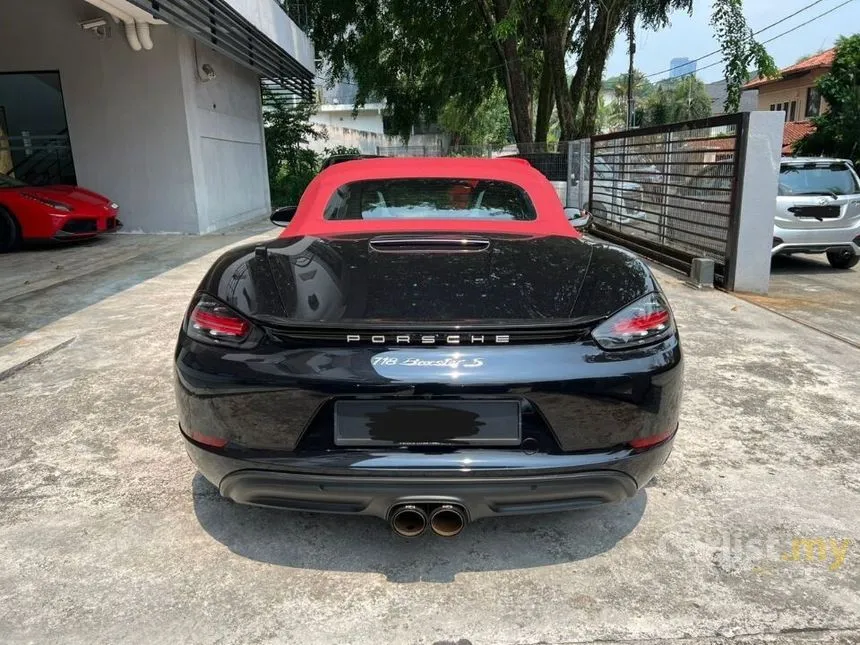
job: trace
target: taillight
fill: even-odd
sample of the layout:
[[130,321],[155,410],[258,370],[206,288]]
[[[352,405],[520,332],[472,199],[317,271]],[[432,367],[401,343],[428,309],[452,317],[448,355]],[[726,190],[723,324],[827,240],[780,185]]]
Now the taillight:
[[623,309],[595,328],[592,332],[592,337],[602,348],[610,350],[627,349],[658,342],[670,336],[675,330],[672,314],[663,296],[658,293],[651,293]]
[[215,343],[226,341],[230,343],[242,342],[247,338],[251,330],[251,324],[227,306],[207,296],[202,296],[194,307],[189,317],[187,333],[196,339]]
[[637,438],[629,441],[629,445],[636,450],[645,450],[655,446],[664,442],[674,435],[675,430],[671,430],[663,433],[642,438]]
[[225,438],[206,435],[195,431],[190,432],[190,438],[197,442],[214,448],[222,448],[228,444],[229,440]]

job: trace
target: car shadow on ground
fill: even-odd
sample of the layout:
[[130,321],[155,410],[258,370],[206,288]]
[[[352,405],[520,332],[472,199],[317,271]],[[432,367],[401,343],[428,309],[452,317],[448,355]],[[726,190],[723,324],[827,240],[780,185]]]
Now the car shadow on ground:
[[825,254],[818,254],[814,255],[804,255],[776,256],[772,258],[771,265],[771,274],[774,275],[784,274],[788,275],[793,274],[827,274],[840,273],[844,270],[835,269],[830,265]]
[[416,539],[403,539],[393,534],[386,523],[378,518],[299,513],[239,505],[221,497],[216,489],[197,473],[192,482],[194,510],[202,528],[237,555],[257,561],[283,566],[303,569],[383,574],[391,582],[452,582],[458,573],[510,570],[567,563],[586,559],[608,551],[634,529],[644,515],[648,495],[644,489],[632,500],[583,511],[483,519],[471,524],[456,538],[444,539],[428,533]]

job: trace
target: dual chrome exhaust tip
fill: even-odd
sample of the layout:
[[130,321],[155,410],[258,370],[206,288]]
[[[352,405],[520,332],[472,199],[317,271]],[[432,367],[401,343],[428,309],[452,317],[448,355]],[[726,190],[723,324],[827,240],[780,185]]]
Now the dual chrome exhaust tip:
[[389,523],[393,531],[399,536],[410,538],[418,537],[426,531],[428,527],[437,535],[444,537],[454,537],[462,531],[467,522],[467,517],[463,508],[453,504],[428,504],[429,512],[417,504],[402,504],[394,507],[389,517]]

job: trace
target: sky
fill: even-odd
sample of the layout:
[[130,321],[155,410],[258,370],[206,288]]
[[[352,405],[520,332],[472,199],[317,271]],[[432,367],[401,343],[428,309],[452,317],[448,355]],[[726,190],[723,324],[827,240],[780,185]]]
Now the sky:
[[[636,33],[637,43],[635,67],[648,75],[669,69],[671,58],[682,57],[694,59],[718,49],[713,30],[709,24],[712,7],[710,0],[694,0],[692,16],[682,12],[673,13],[669,26],[657,32],[649,31],[637,26]],[[779,68],[794,64],[800,57],[831,47],[838,36],[860,32],[860,0],[851,0],[847,5],[765,45]],[[816,0],[743,0],[744,12],[750,27],[756,31],[810,4]],[[845,2],[845,0],[823,0],[794,17],[755,36],[760,42],[777,35]],[[618,34],[614,49],[607,62],[606,77],[627,72],[628,58],[625,34]],[[705,83],[722,79],[722,65],[717,65],[696,74]],[[720,59],[715,55],[697,62],[699,69]],[[668,72],[650,77],[653,82],[667,76]]]

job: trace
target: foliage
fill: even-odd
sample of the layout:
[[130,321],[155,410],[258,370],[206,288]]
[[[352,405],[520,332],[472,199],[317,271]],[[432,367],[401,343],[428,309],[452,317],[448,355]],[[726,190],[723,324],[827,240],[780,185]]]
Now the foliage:
[[271,200],[274,207],[296,204],[309,183],[319,171],[322,161],[329,156],[353,154],[361,154],[357,148],[342,146],[326,147],[321,156],[306,147],[313,140],[325,139],[324,135],[317,131],[310,122],[310,117],[315,110],[315,106],[305,103],[293,105],[278,99],[268,90],[263,89],[265,140]]
[[317,140],[324,137],[315,130],[309,120],[315,108],[312,104],[304,103],[293,106],[277,98],[265,88],[263,92],[264,112],[265,142],[270,189],[273,205],[278,206],[296,203],[307,185],[318,170],[319,163],[316,154],[307,147],[311,140]]
[[607,100],[602,94],[599,98],[596,116],[596,133],[605,133],[619,130],[624,128],[626,113],[625,106],[621,104],[616,100]]
[[428,123],[436,120],[441,109],[452,98],[467,110],[473,108],[490,95],[496,83],[495,70],[485,69],[496,64],[486,34],[476,27],[476,8],[473,0],[319,0],[309,5],[311,22],[310,34],[314,41],[317,54],[322,56],[329,67],[331,82],[351,78],[358,86],[355,105],[360,107],[371,100],[385,100],[387,119],[394,131],[408,139],[412,126],[420,121]]
[[320,170],[322,162],[331,156],[358,155],[362,153],[358,148],[339,145],[331,147],[326,147],[321,154],[317,154],[313,150],[303,149],[295,160],[284,162],[275,176],[274,182],[270,178],[270,193],[273,207],[298,204],[299,200],[310,182]]
[[[547,140],[555,118],[560,138],[569,141],[595,132],[602,78],[608,56],[631,15],[649,30],[667,26],[672,11],[692,11],[692,0],[349,0],[317,0],[310,4],[310,32],[318,54],[324,59],[332,82],[349,78],[358,84],[356,107],[372,99],[384,101],[389,123],[406,140],[414,124],[442,119],[453,125],[455,135],[482,137],[482,126],[470,123],[469,115],[493,118],[501,104],[494,95],[501,87],[514,140],[521,144]],[[771,71],[772,61],[752,37],[741,12],[741,0],[715,0],[713,21],[728,62],[726,70],[730,96],[736,106],[749,64],[754,62],[761,72]]]
[[[672,9],[691,9],[691,0],[352,0],[319,0],[311,5],[311,33],[317,52],[327,61],[333,82],[351,76],[358,86],[357,107],[374,97],[385,101],[390,124],[405,138],[415,122],[437,120],[444,107],[464,115],[478,109],[500,86],[503,90],[514,140],[525,143],[547,136],[554,105],[559,113],[560,135],[566,139],[593,131],[602,74],[619,27],[630,6],[648,27],[664,26]],[[568,58],[576,61],[576,73],[568,80],[566,67]]]
[[[619,124],[615,129],[623,129],[627,123],[627,95],[628,73],[623,73],[606,79],[603,84],[604,90],[611,91],[614,99],[608,106],[614,113],[611,121],[619,120]],[[655,85],[639,70],[634,69],[633,76],[634,122],[635,126],[642,126],[644,117],[645,104],[655,91]]]
[[646,126],[659,125],[708,117],[711,113],[711,99],[707,93],[703,82],[691,75],[660,83],[644,103],[643,110],[642,125]]
[[749,81],[751,65],[755,70],[758,77],[772,77],[778,75],[778,70],[772,58],[761,44],[756,41],[751,30],[748,26],[742,10],[742,0],[715,0],[711,21],[725,61],[724,76],[727,83],[727,96],[724,103],[724,112],[736,112],[739,106],[743,85]]
[[[638,102],[645,100],[652,94],[655,88],[653,83],[646,77],[642,71],[634,68],[633,75],[633,91],[634,99]],[[604,80],[603,84],[604,90],[611,90],[616,100],[620,102],[626,102],[627,98],[627,93],[628,73],[622,73]]]
[[829,73],[821,77],[817,82],[817,87],[823,99],[827,102],[828,108],[826,112],[811,120],[816,129],[795,144],[794,152],[802,154],[823,155],[850,159],[860,164],[860,33],[847,37],[837,39],[834,63]]
[[452,145],[484,145],[501,146],[511,141],[510,123],[504,90],[497,86],[494,90],[475,107],[471,107],[458,98],[453,98],[446,103],[441,110],[438,121],[441,126],[452,135]]

